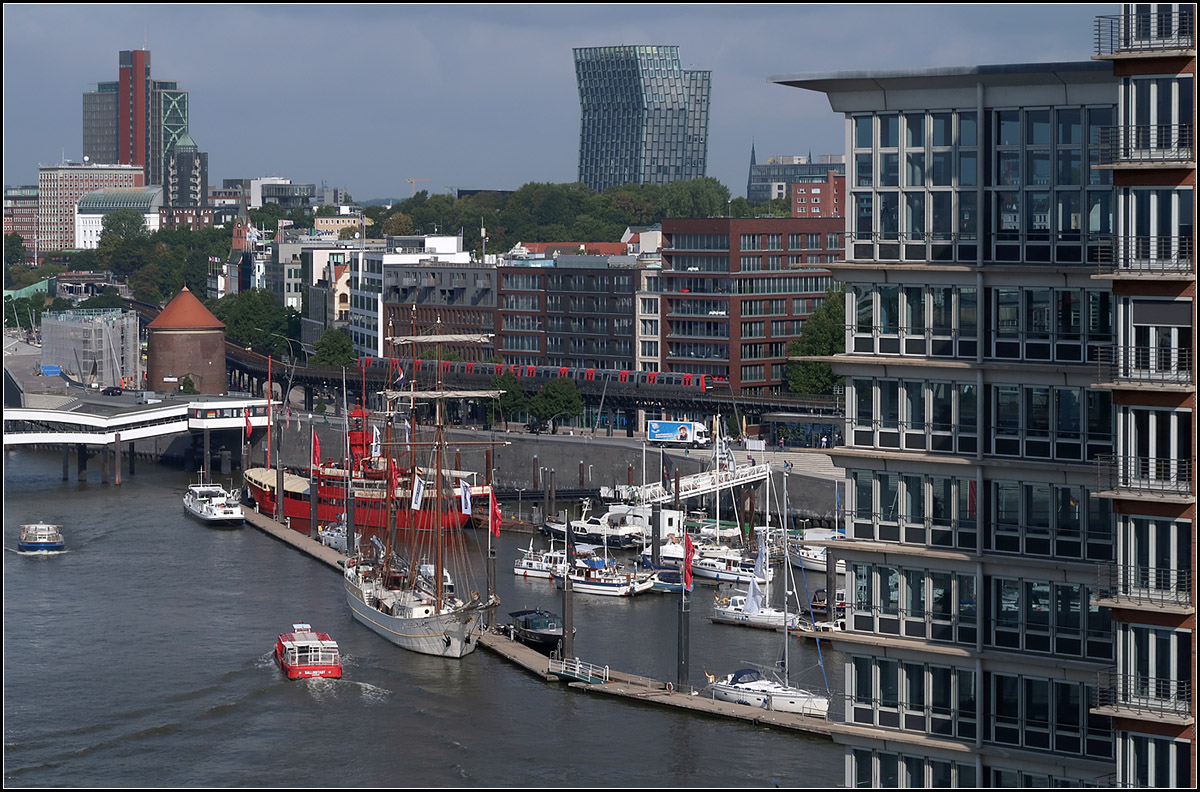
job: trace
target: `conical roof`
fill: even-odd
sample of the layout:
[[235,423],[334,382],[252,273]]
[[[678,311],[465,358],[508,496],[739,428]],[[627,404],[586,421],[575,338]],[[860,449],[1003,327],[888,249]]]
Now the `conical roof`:
[[185,287],[147,327],[156,330],[180,329],[195,330],[224,329],[225,325],[212,314],[189,289]]

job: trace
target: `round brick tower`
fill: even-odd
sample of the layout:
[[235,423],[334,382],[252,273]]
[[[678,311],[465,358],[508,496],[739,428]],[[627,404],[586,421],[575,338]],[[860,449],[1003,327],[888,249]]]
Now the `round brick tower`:
[[156,391],[177,392],[189,377],[200,394],[217,395],[226,393],[227,379],[225,357],[225,326],[185,287],[147,327],[148,334],[147,351],[148,361],[147,386]]

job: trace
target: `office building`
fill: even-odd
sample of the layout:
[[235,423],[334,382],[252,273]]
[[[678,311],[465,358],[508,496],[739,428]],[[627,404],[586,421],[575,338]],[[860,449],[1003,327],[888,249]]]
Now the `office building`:
[[88,193],[103,190],[141,187],[145,184],[143,168],[135,165],[123,165],[67,162],[58,164],[39,166],[38,203],[38,244],[42,252],[75,249],[76,207],[80,199]]
[[170,208],[194,208],[207,206],[209,192],[208,175],[208,154],[201,151],[189,135],[185,133],[168,152],[164,174],[164,201]]
[[706,173],[711,72],[682,69],[677,46],[640,45],[576,48],[574,54],[581,109],[579,181],[598,192],[623,183],[661,184],[704,177]]
[[1196,787],[1195,678],[1196,650],[1196,423],[1195,110],[1195,4],[1124,5],[1120,14],[1096,19],[1096,60],[1110,62],[1121,87],[1115,123],[1097,130],[1093,172],[1112,177],[1116,185],[1115,226],[1100,253],[1096,278],[1112,287],[1114,344],[1098,350],[1098,376],[1093,386],[1113,393],[1115,432],[1113,452],[1097,459],[1101,498],[1112,507],[1117,551],[1112,563],[1101,568],[1098,604],[1112,609],[1116,662],[1100,678],[1096,712],[1112,718],[1116,759],[1116,787]]
[[146,233],[152,233],[160,229],[163,191],[160,186],[128,188],[113,188],[86,193],[76,204],[75,213],[74,248],[84,250],[98,248],[103,231],[103,220],[106,215],[117,210],[134,210],[142,216]]
[[144,184],[163,185],[167,155],[176,142],[187,134],[189,121],[188,93],[179,89],[176,82],[155,80],[151,77],[151,52],[145,49],[119,52],[119,79],[114,82],[99,82],[96,90],[83,94],[83,154],[86,161],[93,163],[135,165],[144,169]]
[[846,629],[833,643],[845,658],[844,729],[833,737],[846,746],[846,786],[1111,786],[1116,767],[1115,717],[1097,705],[1099,692],[1118,655],[1116,620],[1102,575],[1119,559],[1115,502],[1097,482],[1097,464],[1121,451],[1114,429],[1121,395],[1095,381],[1100,350],[1114,347],[1119,316],[1110,281],[1095,278],[1117,225],[1113,171],[1097,168],[1089,144],[1117,122],[1118,86],[1111,63],[1083,62],[786,76],[773,82],[826,94],[834,111],[845,114],[848,197],[846,260],[830,267],[846,288],[846,351],[830,359],[846,388],[845,444],[829,453],[845,471],[845,538],[829,551],[846,564],[844,578],[824,581],[828,590],[844,590]]
[[[793,185],[829,181],[832,173],[844,179],[845,171],[845,155],[820,155],[816,157],[801,155],[781,155],[768,157],[765,163],[757,163],[754,145],[752,147],[747,186],[747,200],[753,203],[761,203],[769,200],[790,197]],[[827,214],[826,216],[845,216],[842,214]]]

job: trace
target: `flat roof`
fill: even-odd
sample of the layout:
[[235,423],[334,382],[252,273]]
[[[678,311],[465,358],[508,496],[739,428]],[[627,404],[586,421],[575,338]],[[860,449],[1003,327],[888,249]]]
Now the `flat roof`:
[[1102,82],[1111,80],[1113,76],[1111,63],[1100,61],[1078,61],[1017,64],[987,65],[964,67],[939,67],[903,70],[873,70],[786,74],[769,76],[767,82],[821,92],[879,90],[885,88],[924,88],[931,81],[936,81],[939,86],[984,84],[989,85],[1015,85],[1045,82],[1047,76],[1056,75],[1069,76],[1071,82]]

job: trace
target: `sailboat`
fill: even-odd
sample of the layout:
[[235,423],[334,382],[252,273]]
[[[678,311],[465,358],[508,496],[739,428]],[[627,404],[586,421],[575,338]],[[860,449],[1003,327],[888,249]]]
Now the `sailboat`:
[[[710,688],[715,699],[757,707],[772,711],[789,712],[819,718],[828,718],[829,697],[807,688],[792,685],[788,677],[788,650],[790,642],[789,631],[783,630],[783,656],[778,668],[751,664],[749,668],[744,668],[727,675],[719,680],[709,675]],[[785,563],[784,620],[787,624],[788,569],[789,565]],[[760,559],[763,554],[764,542],[760,547]],[[771,500],[768,490],[768,505]]]
[[[790,617],[786,608],[780,609],[769,604],[769,585],[764,589],[759,586],[757,579],[769,579],[768,566],[765,536],[760,536],[759,549],[755,564],[754,576],[749,579],[748,590],[744,593],[739,592],[721,599],[719,594],[710,619],[715,623],[721,623],[768,629],[794,629],[797,625],[797,619],[794,615]],[[765,534],[766,529],[758,529]]]
[[[432,496],[436,500],[430,525],[417,525],[398,536],[394,484],[389,487],[387,544],[373,536],[346,566],[344,576],[346,597],[355,619],[397,646],[420,653],[458,659],[474,651],[484,630],[485,617],[500,604],[493,594],[482,596],[472,583],[465,536],[461,530],[448,529],[442,516],[448,501],[442,496],[447,487],[444,465],[444,400],[449,397],[494,398],[499,391],[445,392],[441,384],[440,343],[461,340],[480,341],[479,336],[417,336],[393,339],[393,343],[438,344],[439,355],[437,390],[426,392],[405,392],[383,391],[390,418],[401,399],[429,401],[436,405]],[[430,512],[422,509],[429,470],[414,467],[407,526]],[[388,480],[393,483],[399,474],[388,456]],[[392,419],[387,424],[387,441],[390,447]],[[468,511],[469,497],[463,497],[463,512]],[[421,445],[409,437],[405,445]]]

